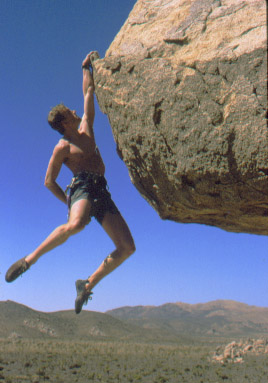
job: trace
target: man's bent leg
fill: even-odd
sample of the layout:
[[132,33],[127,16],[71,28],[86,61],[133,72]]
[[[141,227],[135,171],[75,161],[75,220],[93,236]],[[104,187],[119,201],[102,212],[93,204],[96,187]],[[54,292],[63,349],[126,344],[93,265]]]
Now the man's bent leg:
[[82,230],[85,226],[85,225],[89,223],[90,219],[89,217],[91,205],[89,201],[85,199],[81,199],[74,204],[71,209],[69,219],[67,223],[60,226],[55,229],[37,249],[26,257],[26,261],[31,265],[35,263],[42,255],[50,251],[60,245],[64,243],[70,236],[75,234]]
[[115,244],[116,248],[102,263],[97,270],[93,273],[89,279],[89,284],[87,285],[87,289],[92,289],[96,286],[98,282],[114,270],[127,259],[130,255],[134,253],[135,249],[135,245],[132,236],[128,227],[126,223],[121,214],[114,214],[107,212],[102,222],[102,226],[106,232]]
[[[62,244],[72,235],[77,233],[82,230],[85,226],[90,220],[90,213],[91,205],[90,201],[85,199],[81,199],[72,206],[69,219],[67,223],[56,228],[46,239],[43,243],[39,246],[30,254],[23,259],[26,263],[27,267],[23,269],[21,266],[22,260],[18,261],[13,265],[9,269],[6,275],[6,279],[9,283],[14,280],[25,271],[33,264],[44,254],[50,251],[56,247]],[[16,270],[19,266],[20,269],[17,274]],[[11,272],[15,277],[11,276]]]
[[102,222],[102,226],[115,244],[116,248],[103,262],[95,272],[86,280],[80,280],[76,281],[77,297],[75,303],[75,311],[78,315],[80,313],[84,304],[86,304],[91,294],[91,290],[96,286],[98,282],[115,269],[135,251],[135,245],[129,229],[121,214],[113,214],[107,211]]

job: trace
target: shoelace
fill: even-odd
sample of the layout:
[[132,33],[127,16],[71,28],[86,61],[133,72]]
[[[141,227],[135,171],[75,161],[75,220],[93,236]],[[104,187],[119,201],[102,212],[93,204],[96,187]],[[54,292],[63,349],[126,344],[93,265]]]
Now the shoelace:
[[92,300],[93,291],[92,293],[91,291],[87,297],[86,297],[84,302],[83,305],[89,304],[87,303],[89,302],[87,301]]

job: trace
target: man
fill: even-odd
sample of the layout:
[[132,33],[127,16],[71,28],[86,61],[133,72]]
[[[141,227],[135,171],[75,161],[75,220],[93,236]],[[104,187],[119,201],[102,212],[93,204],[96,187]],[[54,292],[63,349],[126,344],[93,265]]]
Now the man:
[[[52,109],[48,116],[48,121],[52,128],[64,135],[55,147],[51,158],[49,162],[45,178],[45,186],[59,199],[68,205],[69,209],[68,222],[56,228],[45,240],[41,245],[30,254],[14,263],[6,273],[6,282],[12,282],[27,270],[44,254],[65,242],[70,236],[79,232],[90,222],[92,215],[96,218],[113,241],[116,248],[103,262],[99,267],[88,279],[76,281],[77,296],[75,303],[75,313],[80,313],[83,305],[87,303],[89,298],[91,299],[92,290],[99,281],[115,269],[135,251],[135,247],[133,239],[126,223],[111,198],[110,194],[106,188],[107,183],[104,177],[105,167],[95,142],[93,126],[95,112],[94,107],[94,83],[92,74],[90,70],[91,64],[91,57],[94,52],[90,52],[82,62],[83,78],[84,114],[82,119],[76,115],[76,111],[72,111],[61,104]],[[63,191],[56,181],[63,164],[67,166],[73,173],[72,181],[68,188],[69,195]]]

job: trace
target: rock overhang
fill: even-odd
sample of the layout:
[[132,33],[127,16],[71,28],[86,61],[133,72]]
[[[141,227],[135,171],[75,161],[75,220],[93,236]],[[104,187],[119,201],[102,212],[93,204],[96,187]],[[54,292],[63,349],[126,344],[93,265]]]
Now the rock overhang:
[[190,1],[175,0],[171,1],[159,0],[152,2],[140,0],[136,4],[128,19],[109,48],[104,59],[96,59],[93,64],[96,93],[101,110],[108,115],[120,156],[127,165],[132,182],[144,197],[158,212],[161,218],[178,222],[199,223],[217,226],[229,231],[262,234],[268,234],[268,160],[266,67],[267,69],[265,1],[200,0]]

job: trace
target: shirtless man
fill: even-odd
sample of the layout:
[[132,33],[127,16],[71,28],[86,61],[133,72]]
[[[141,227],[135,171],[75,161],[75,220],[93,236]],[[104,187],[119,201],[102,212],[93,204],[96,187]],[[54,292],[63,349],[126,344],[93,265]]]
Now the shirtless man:
[[[114,243],[116,248],[103,262],[99,267],[88,279],[76,281],[77,297],[75,301],[75,313],[80,313],[84,304],[91,298],[92,290],[98,282],[115,269],[135,251],[135,245],[129,229],[126,223],[111,198],[110,194],[106,188],[107,183],[104,177],[105,167],[95,142],[93,126],[95,112],[94,107],[94,82],[90,69],[92,52],[90,52],[82,62],[83,78],[84,112],[83,118],[78,117],[75,112],[62,105],[58,105],[51,110],[48,116],[48,123],[63,136],[55,147],[47,168],[45,179],[45,185],[55,196],[69,206],[69,215],[68,222],[56,228],[45,240],[42,244],[30,254],[14,263],[8,270],[5,277],[7,282],[12,282],[28,269],[44,254],[65,242],[70,236],[79,232],[90,222],[92,215],[97,219]],[[67,166],[73,173],[72,181],[68,188],[69,195],[63,191],[56,181],[63,164]]]

